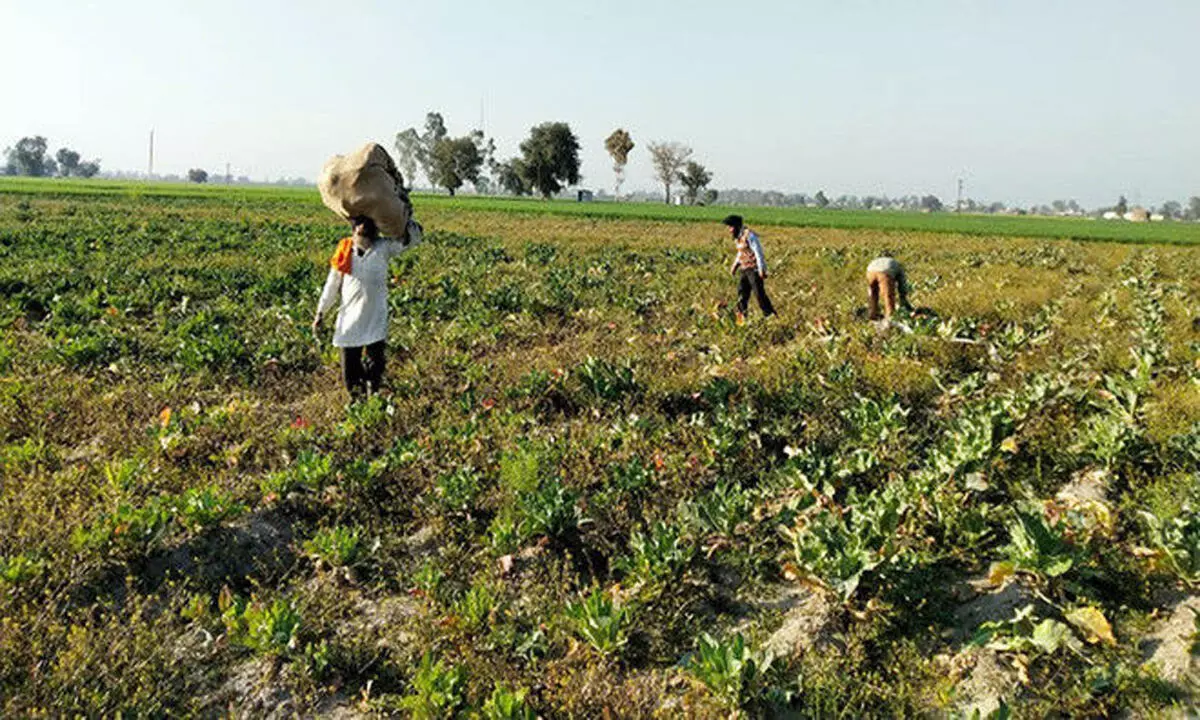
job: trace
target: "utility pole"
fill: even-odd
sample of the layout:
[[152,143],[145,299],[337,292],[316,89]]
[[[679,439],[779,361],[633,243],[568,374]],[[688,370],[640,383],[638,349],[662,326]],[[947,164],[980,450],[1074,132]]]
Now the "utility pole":
[[963,206],[963,199],[964,179],[960,177],[957,181],[957,191],[956,212],[961,214]]
[[229,162],[226,163],[225,184],[231,184],[231,175],[230,164]]
[[149,146],[148,163],[147,180],[153,177],[154,147],[154,130],[151,128],[149,136]]

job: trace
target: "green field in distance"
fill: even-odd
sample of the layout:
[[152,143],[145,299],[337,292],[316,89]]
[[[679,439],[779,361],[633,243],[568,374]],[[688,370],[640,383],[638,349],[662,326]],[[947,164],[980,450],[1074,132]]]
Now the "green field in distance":
[[[985,236],[1037,237],[1136,243],[1158,243],[1184,245],[1200,243],[1200,223],[1172,222],[1142,223],[1075,218],[971,214],[730,206],[673,206],[649,202],[582,202],[528,198],[415,194],[414,199],[419,215],[421,207],[517,213],[683,222],[718,221],[731,212],[739,212],[755,225],[952,233]],[[315,187],[233,186],[103,180],[73,180],[29,178],[0,178],[0,196],[27,194],[71,196],[76,195],[222,199],[256,203],[320,201]]]

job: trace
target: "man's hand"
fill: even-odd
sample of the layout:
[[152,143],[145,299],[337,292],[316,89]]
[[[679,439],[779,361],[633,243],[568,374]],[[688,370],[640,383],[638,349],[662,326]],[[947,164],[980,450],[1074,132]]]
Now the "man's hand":
[[320,328],[322,321],[322,316],[319,312],[314,318],[312,322],[311,327],[313,334],[316,335]]
[[768,278],[768,273],[764,271],[760,273],[760,278],[764,280]]

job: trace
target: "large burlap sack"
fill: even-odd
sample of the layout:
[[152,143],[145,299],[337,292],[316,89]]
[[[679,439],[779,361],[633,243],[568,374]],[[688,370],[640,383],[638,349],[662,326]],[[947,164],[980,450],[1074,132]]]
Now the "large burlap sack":
[[353,153],[333,156],[324,166],[317,184],[324,204],[343,218],[366,216],[374,220],[382,234],[400,239],[406,238],[412,209],[402,177],[393,160],[383,147],[375,143],[367,143]]

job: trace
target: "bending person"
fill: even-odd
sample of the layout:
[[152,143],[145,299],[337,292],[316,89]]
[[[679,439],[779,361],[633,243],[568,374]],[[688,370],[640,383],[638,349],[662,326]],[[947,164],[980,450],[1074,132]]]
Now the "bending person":
[[882,295],[883,303],[883,319],[890,319],[898,306],[908,311],[912,310],[908,300],[908,284],[903,266],[887,252],[871,261],[867,267],[866,277],[869,298],[868,315],[870,320],[880,319],[880,300]]
[[382,384],[385,365],[385,345],[388,332],[388,298],[389,262],[391,258],[419,244],[421,240],[421,233],[410,231],[404,241],[381,237],[374,222],[365,216],[350,219],[354,234],[341,240],[330,261],[330,270],[321,295],[312,325],[314,336],[318,332],[323,319],[340,295],[340,303],[332,341],[334,346],[340,348],[343,379],[352,401],[379,390]]

